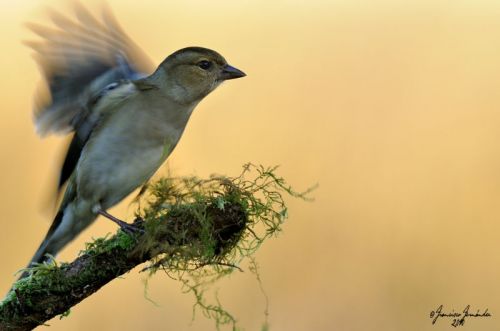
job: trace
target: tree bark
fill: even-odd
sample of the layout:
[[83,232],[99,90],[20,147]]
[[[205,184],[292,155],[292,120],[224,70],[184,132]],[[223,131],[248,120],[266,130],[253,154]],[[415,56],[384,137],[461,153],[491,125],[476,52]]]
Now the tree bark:
[[[14,284],[13,289],[0,305],[0,330],[30,330],[56,316],[69,311],[69,309],[97,291],[107,283],[129,271],[136,266],[161,254],[165,255],[168,263],[169,254],[183,250],[194,245],[200,245],[207,236],[207,225],[208,223],[208,236],[215,241],[211,242],[214,260],[236,244],[246,226],[247,216],[242,206],[237,203],[228,203],[222,209],[211,202],[205,209],[207,223],[202,226],[199,223],[199,216],[192,214],[189,208],[181,208],[179,212],[169,213],[162,219],[155,219],[154,227],[149,226],[150,220],[135,219],[134,224],[140,230],[136,234],[130,235],[120,232],[108,239],[92,245],[80,256],[71,263],[58,266],[48,266],[33,269],[31,276]],[[199,252],[206,257],[206,252]]]

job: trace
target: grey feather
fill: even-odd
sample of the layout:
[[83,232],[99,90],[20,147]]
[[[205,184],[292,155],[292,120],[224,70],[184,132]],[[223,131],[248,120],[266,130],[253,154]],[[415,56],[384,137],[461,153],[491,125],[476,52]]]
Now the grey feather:
[[36,42],[26,42],[35,52],[35,56],[44,77],[45,88],[35,98],[35,121],[38,133],[42,136],[52,133],[64,133],[76,131],[68,148],[61,170],[58,186],[59,191],[71,175],[77,163],[82,150],[100,116],[90,113],[94,105],[105,95],[122,83],[144,77],[153,71],[154,66],[145,54],[125,33],[114,18],[110,10],[104,8],[101,22],[92,16],[83,6],[75,4],[77,21],[73,21],[54,11],[49,12],[55,29],[29,23],[29,28],[43,39]]
[[[137,79],[146,76],[154,70],[154,66],[145,54],[121,29],[109,10],[103,10],[102,22],[96,19],[81,5],[76,5],[77,20],[73,21],[54,11],[50,15],[56,28],[49,28],[34,24],[27,25],[31,30],[41,37],[41,41],[25,43],[35,51],[34,56],[39,65],[45,80],[45,88],[36,96],[35,115],[35,121],[38,133],[42,136],[52,133],[66,133],[70,131],[78,131],[81,126],[86,130],[94,125],[86,123],[89,119],[89,110],[88,103],[93,101],[110,84],[123,80]],[[87,136],[88,132],[84,132],[83,136]]]

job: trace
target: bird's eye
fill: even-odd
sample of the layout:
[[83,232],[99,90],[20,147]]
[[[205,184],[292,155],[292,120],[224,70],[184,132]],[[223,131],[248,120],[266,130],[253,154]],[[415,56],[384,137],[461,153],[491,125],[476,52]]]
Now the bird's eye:
[[204,70],[208,70],[211,66],[213,64],[209,61],[205,60],[201,61],[198,64],[199,67]]

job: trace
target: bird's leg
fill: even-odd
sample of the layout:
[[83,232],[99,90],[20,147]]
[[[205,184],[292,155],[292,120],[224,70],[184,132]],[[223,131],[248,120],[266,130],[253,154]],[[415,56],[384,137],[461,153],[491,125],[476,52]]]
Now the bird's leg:
[[140,228],[133,224],[130,224],[119,219],[110,214],[107,211],[100,209],[96,211],[98,212],[97,213],[114,222],[125,232],[130,234],[138,232],[144,232],[144,230]]

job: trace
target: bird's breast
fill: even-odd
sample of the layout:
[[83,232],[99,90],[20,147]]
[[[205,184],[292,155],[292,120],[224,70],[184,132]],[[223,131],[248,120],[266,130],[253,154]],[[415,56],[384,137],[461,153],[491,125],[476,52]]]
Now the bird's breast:
[[138,112],[126,114],[122,116],[117,116],[102,130],[96,133],[87,144],[82,152],[82,156],[77,168],[77,182],[79,194],[100,204],[107,209],[120,201],[151,177],[171,153],[179,140],[185,125],[178,125],[174,122],[162,120],[149,112],[142,113]]

